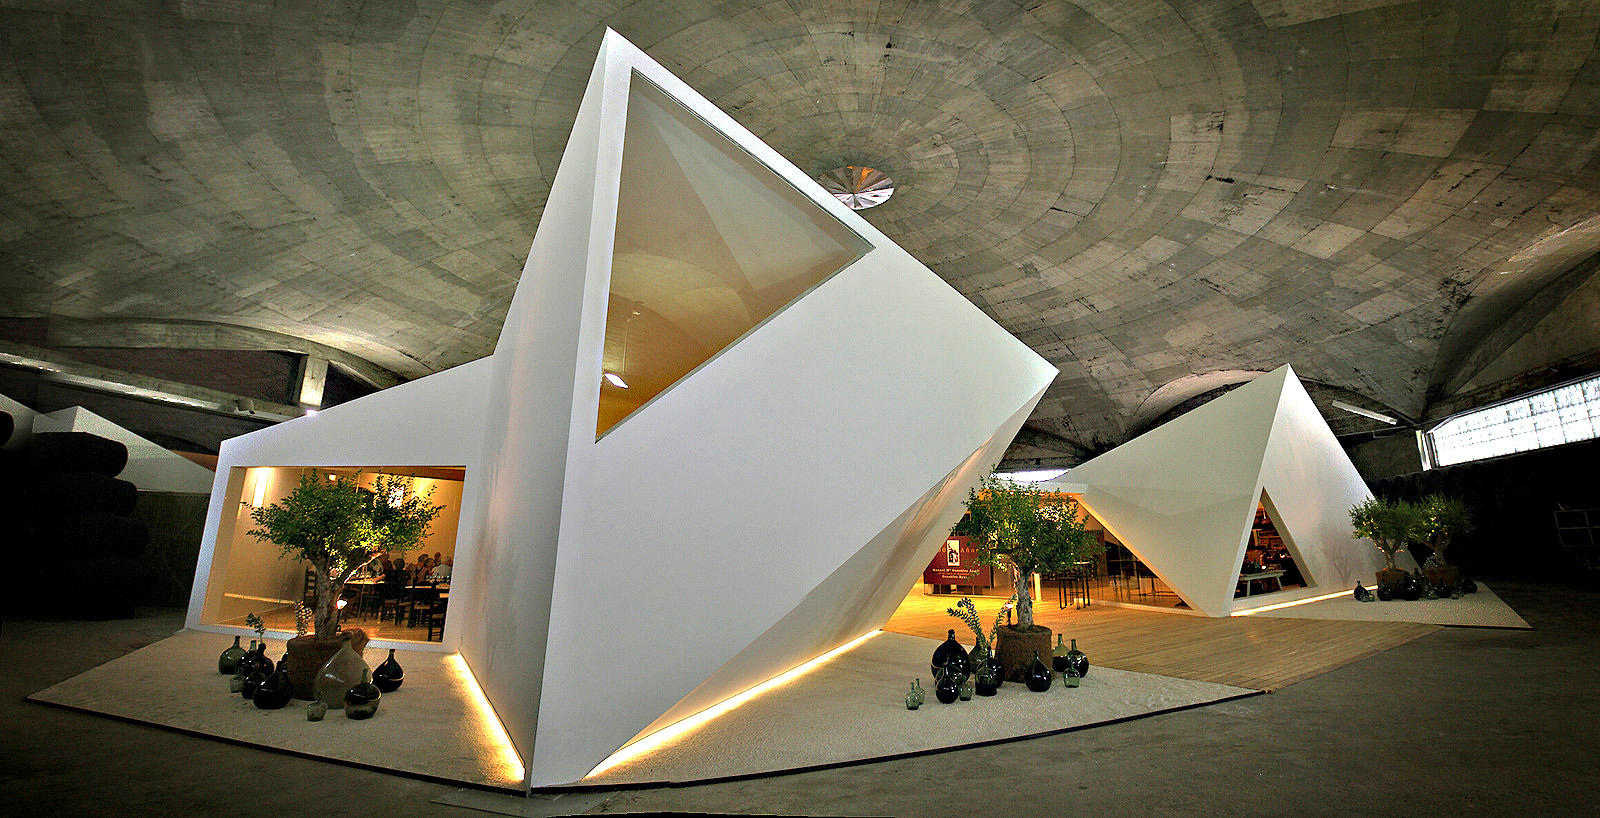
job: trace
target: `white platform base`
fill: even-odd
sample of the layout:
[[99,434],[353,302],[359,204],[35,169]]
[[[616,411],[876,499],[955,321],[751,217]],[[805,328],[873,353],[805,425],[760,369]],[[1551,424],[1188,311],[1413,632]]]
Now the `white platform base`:
[[[1291,618],[1407,622],[1452,626],[1530,629],[1530,625],[1483,583],[1478,583],[1478,592],[1453,599],[1360,603],[1351,594],[1301,605],[1261,612],[1251,615]],[[1262,604],[1271,604],[1271,595],[1261,596]]]
[[[936,641],[885,631],[788,684],[776,688],[652,751],[585,779],[581,783],[604,785],[700,781],[837,765],[995,742],[1130,719],[1255,694],[1249,689],[1094,666],[1079,688],[1069,690],[1056,683],[1049,691],[1034,694],[1020,684],[1004,684],[997,696],[945,705],[934,699],[927,668]],[[928,690],[927,701],[918,711],[907,711],[902,697],[916,676]]]

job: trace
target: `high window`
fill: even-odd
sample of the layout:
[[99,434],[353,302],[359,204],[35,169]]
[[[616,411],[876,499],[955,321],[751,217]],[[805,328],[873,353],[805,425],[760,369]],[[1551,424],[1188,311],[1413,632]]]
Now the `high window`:
[[1600,375],[1454,416],[1426,434],[1432,466],[1444,466],[1600,437]]

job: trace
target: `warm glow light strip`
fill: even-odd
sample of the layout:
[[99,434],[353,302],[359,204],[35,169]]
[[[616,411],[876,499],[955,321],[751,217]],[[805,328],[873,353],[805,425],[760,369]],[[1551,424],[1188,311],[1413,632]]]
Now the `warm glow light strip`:
[[1291,607],[1329,599],[1351,594],[1351,591],[1340,591],[1315,597],[1274,604],[1230,613],[1230,616],[1244,616],[1266,611]]
[[481,734],[499,750],[502,758],[502,769],[509,779],[521,784],[526,779],[526,770],[510,739],[493,708],[480,687],[464,658],[458,653],[448,655],[447,665],[453,666],[462,685],[469,691],[471,700],[476,706],[482,725]]
[[704,724],[714,718],[735,709],[759,695],[800,678],[823,664],[882,632],[881,630],[873,630],[768,680],[660,729],[618,750],[590,771],[585,778],[596,776],[618,765],[649,753]]

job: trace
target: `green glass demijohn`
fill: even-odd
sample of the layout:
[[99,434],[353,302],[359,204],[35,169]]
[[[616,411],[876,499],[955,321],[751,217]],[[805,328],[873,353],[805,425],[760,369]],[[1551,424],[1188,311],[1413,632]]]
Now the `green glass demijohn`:
[[913,684],[904,697],[906,706],[908,710],[917,710],[925,700],[925,695],[920,685],[920,679],[914,680]]
[[1066,669],[1067,657],[1069,650],[1063,643],[1063,636],[1057,633],[1057,642],[1051,653],[1051,667],[1054,672],[1062,672]]
[[994,665],[985,662],[978,665],[974,678],[974,689],[977,695],[987,697],[996,696],[1000,684],[998,671]]
[[240,646],[241,636],[235,635],[233,644],[220,653],[218,660],[218,673],[225,675],[235,674],[239,661],[245,656],[245,649]]
[[1024,681],[1031,692],[1043,692],[1049,689],[1052,681],[1052,671],[1041,659],[1037,650],[1035,650],[1033,659],[1024,670]]
[[1085,654],[1077,648],[1076,640],[1072,639],[1070,649],[1066,655],[1066,669],[1072,670],[1078,678],[1086,677],[1090,666]]
[[248,678],[254,672],[254,667],[258,660],[257,654],[258,650],[258,644],[256,640],[252,640],[248,649],[244,654],[236,663],[236,669],[241,672],[244,677]]
[[361,680],[344,692],[343,701],[345,714],[348,718],[357,720],[371,718],[378,708],[383,693],[371,682],[371,671],[363,668]]
[[954,703],[959,697],[959,687],[966,674],[955,669],[955,662],[949,662],[941,668],[936,679],[935,694],[938,701],[945,704]]

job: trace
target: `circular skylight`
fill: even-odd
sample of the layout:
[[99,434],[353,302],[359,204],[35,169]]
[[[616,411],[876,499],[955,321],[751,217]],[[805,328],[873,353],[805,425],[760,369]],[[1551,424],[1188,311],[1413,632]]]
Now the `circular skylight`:
[[850,208],[857,211],[871,208],[889,200],[895,191],[895,184],[892,178],[882,171],[864,166],[845,166],[825,173],[818,177],[819,183],[829,192]]

